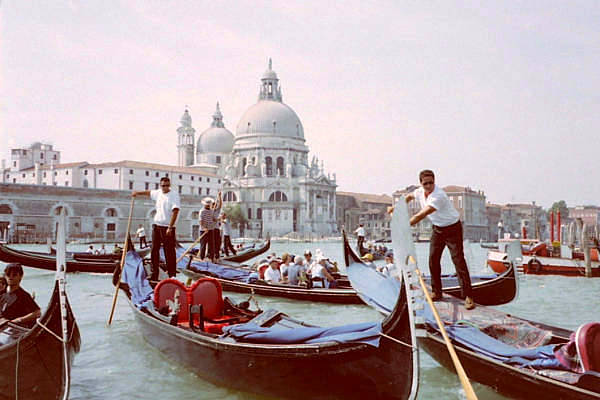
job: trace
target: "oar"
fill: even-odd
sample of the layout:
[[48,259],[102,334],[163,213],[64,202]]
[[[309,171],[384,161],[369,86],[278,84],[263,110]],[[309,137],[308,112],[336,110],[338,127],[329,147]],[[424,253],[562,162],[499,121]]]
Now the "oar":
[[209,231],[207,230],[199,236],[196,240],[176,261],[176,264],[178,264],[191,250],[194,246],[200,242],[204,235],[206,235]]
[[119,291],[121,277],[121,273],[123,268],[130,240],[129,235],[131,224],[135,197],[132,196],[129,213],[127,228],[125,237],[125,241],[123,246],[122,255],[117,275],[118,277],[116,285],[110,313],[107,325],[111,325],[112,321]]
[[429,293],[421,273],[416,264],[416,251],[412,236],[412,231],[409,222],[408,209],[404,199],[400,199],[396,204],[393,210],[391,225],[392,236],[395,256],[397,265],[401,265],[401,262],[409,261],[413,264],[414,270],[418,277],[420,285],[427,301],[432,310],[443,337],[465,393],[468,400],[478,400],[474,391],[450,340]]

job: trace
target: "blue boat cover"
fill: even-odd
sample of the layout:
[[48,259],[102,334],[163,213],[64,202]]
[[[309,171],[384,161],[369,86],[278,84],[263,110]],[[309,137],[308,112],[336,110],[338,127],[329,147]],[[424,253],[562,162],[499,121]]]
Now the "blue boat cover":
[[223,332],[230,335],[238,341],[243,342],[266,344],[311,344],[328,342],[347,343],[363,343],[375,347],[379,347],[380,334],[382,330],[381,322],[374,322],[354,324],[336,327],[327,328],[315,327],[299,327],[289,328],[276,325],[272,327],[262,327],[250,322],[248,323],[223,327]]
[[136,307],[141,308],[147,307],[152,305],[153,290],[150,286],[147,277],[146,271],[144,267],[142,258],[134,251],[128,251],[125,260],[121,277],[121,282],[126,283],[129,287],[132,302]]
[[394,308],[400,294],[401,283],[394,278],[388,277],[363,263],[353,263],[346,268],[349,279],[353,287],[364,302],[384,314],[390,314]]
[[[190,265],[190,269],[201,272],[207,272],[223,279],[246,282],[249,282],[252,271],[236,268],[224,266],[208,262],[196,261],[192,261]],[[177,268],[183,269],[187,269],[189,261],[189,258],[186,256],[177,263]],[[176,247],[176,258],[180,258],[184,254],[185,250],[183,247]],[[162,262],[165,262],[164,253],[161,246],[160,253],[160,258]]]

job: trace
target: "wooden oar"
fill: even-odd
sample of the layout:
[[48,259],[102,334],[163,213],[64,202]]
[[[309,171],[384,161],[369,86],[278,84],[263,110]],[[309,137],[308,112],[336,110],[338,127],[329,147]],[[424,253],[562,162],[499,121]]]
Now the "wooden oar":
[[423,278],[420,270],[416,267],[415,271],[419,279],[420,284],[425,296],[426,300],[431,308],[437,324],[444,339],[458,376],[465,392],[466,398],[469,400],[477,400],[477,397],[457,355],[453,345],[448,336],[443,323],[435,306],[431,298],[429,291]]
[[123,246],[122,255],[117,276],[118,276],[113,299],[110,313],[107,325],[110,326],[113,317],[118,295],[119,291],[121,277],[121,273],[123,268],[126,256],[128,249],[128,245],[130,240],[129,235],[131,224],[135,197],[132,196],[130,207],[127,227],[124,244]]
[[433,302],[421,273],[417,266],[416,259],[416,249],[412,237],[412,231],[409,222],[408,209],[404,199],[400,199],[396,204],[393,210],[391,225],[394,253],[397,265],[402,265],[401,263],[407,260],[413,264],[411,267],[418,276],[419,282],[426,299],[433,312],[434,316],[439,327],[458,375],[466,396],[467,400],[478,400],[474,391],[450,340]]
[[207,230],[199,236],[196,240],[176,261],[176,264],[178,264],[191,250],[195,245],[199,243],[204,236],[205,235],[210,231]]

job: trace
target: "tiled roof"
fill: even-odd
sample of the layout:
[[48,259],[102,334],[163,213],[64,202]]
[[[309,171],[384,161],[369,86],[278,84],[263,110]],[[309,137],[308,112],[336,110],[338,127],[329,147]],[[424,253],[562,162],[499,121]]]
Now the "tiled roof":
[[392,197],[388,195],[384,194],[380,195],[363,193],[347,192],[337,191],[336,194],[341,195],[354,197],[358,202],[363,202],[376,203],[387,204],[391,205],[393,201]]

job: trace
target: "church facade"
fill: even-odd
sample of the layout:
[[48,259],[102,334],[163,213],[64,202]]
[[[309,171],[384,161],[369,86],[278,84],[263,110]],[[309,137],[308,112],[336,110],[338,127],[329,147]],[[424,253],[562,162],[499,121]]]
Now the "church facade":
[[261,78],[258,101],[243,114],[237,125],[235,135],[225,128],[221,111],[218,102],[211,126],[200,134],[194,150],[194,133],[189,112],[185,111],[178,129],[178,157],[180,166],[190,166],[195,155],[195,166],[214,167],[218,175],[223,177],[223,196],[226,203],[239,204],[249,221],[247,234],[255,236],[279,236],[296,232],[300,237],[307,234],[326,235],[336,233],[336,178],[325,172],[323,163],[313,156],[309,163],[309,149],[306,143],[303,126],[298,116],[293,109],[284,103],[278,77],[269,59],[269,66]]

